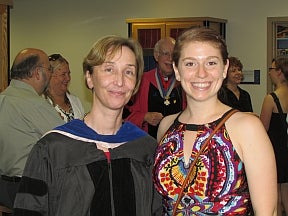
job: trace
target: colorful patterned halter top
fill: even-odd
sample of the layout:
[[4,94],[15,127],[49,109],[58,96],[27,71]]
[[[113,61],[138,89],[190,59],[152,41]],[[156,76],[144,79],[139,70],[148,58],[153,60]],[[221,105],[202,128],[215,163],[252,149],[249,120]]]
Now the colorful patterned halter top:
[[[231,215],[248,215],[251,209],[250,199],[247,181],[243,163],[239,157],[232,144],[228,133],[224,124],[213,137],[199,158],[193,169],[192,174],[185,189],[176,212],[176,216]],[[164,215],[172,215],[173,209],[185,178],[189,169],[189,165],[185,167],[183,147],[183,138],[186,130],[193,130],[197,131],[196,139],[192,151],[190,158],[190,164],[206,139],[216,126],[227,113],[219,119],[211,123],[203,125],[199,125],[185,124],[178,121],[179,115],[161,140],[157,149],[154,169],[153,173],[154,183],[158,191],[163,197],[163,207]]]

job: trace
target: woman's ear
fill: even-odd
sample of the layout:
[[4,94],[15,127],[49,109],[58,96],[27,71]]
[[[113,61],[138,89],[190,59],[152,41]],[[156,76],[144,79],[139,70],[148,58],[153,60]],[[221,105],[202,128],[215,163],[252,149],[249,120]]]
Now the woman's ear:
[[177,66],[176,68],[174,61],[173,63],[173,67],[175,75],[176,80],[179,81],[180,81],[180,76]]
[[222,74],[224,80],[227,76],[227,74],[229,66],[229,59],[227,59],[227,62],[225,66],[224,64],[224,70]]
[[92,78],[92,74],[87,70],[85,74],[85,76],[86,84],[89,89],[93,89],[94,87],[93,81]]

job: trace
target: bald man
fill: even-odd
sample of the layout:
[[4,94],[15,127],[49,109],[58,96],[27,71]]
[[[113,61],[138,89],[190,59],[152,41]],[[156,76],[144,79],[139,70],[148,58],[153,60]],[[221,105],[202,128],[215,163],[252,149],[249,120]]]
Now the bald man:
[[19,52],[15,58],[11,70],[11,80],[10,84],[0,95],[0,184],[0,204],[12,209],[15,197],[28,155],[34,145],[43,134],[57,126],[64,124],[64,122],[53,107],[41,96],[47,87],[52,73],[52,69],[47,54],[41,50],[33,48],[28,48]]

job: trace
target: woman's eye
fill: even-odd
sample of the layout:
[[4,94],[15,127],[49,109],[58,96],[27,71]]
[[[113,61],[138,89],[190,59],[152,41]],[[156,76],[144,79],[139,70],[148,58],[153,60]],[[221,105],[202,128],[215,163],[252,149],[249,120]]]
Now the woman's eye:
[[216,67],[217,67],[217,66],[219,63],[219,61],[215,60],[211,60],[207,61],[207,63],[205,63],[207,69],[212,69]]
[[135,73],[135,72],[131,70],[127,70],[125,73],[128,75],[132,75],[132,77]]
[[112,72],[113,70],[113,69],[109,67],[110,68],[107,68],[103,69],[107,72]]
[[194,62],[187,62],[186,61],[185,66],[190,67],[192,67],[196,65],[196,63]]
[[207,61],[207,66],[213,66],[217,64],[217,63],[213,61],[209,61],[208,63]]

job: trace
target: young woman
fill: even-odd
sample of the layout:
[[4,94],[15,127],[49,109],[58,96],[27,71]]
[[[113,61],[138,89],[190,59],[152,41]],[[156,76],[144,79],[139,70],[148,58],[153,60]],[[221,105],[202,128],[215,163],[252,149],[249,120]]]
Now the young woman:
[[261,122],[255,115],[239,112],[234,113],[209,141],[207,145],[192,168],[192,172],[181,195],[180,193],[189,168],[206,139],[222,118],[229,113],[232,108],[220,102],[217,95],[224,79],[227,75],[227,71],[229,64],[227,48],[225,43],[217,33],[210,29],[194,28],[186,31],[177,39],[173,54],[174,67],[176,79],[180,81],[187,98],[187,108],[180,113],[166,117],[160,122],[157,138],[159,142],[154,167],[154,182],[157,189],[163,196],[165,215],[179,215],[183,216],[194,215],[248,215],[252,204],[256,216],[276,216],[277,207],[276,165],[272,145]]
[[[273,93],[267,95],[264,99],[260,116],[261,121],[262,121],[271,141],[272,142],[275,154],[277,167],[278,197],[278,216],[282,216],[282,209],[284,210],[286,215],[288,215],[288,163],[287,131],[286,118],[288,110],[288,97],[287,99],[288,91],[288,57],[280,57],[272,62],[271,68],[269,68],[269,74],[272,81],[275,86],[275,90]],[[278,98],[279,104],[282,110],[283,114],[282,115],[277,107],[276,100],[275,102],[271,94]]]

